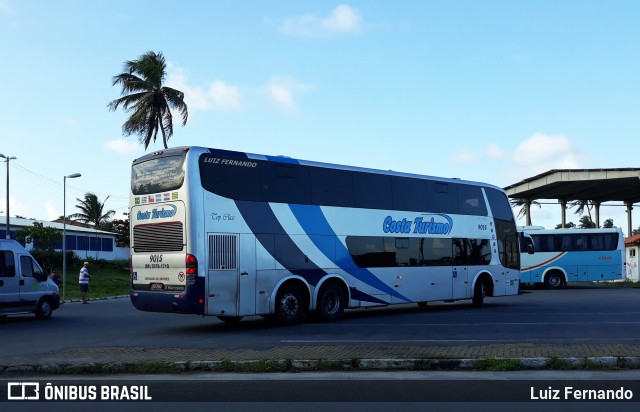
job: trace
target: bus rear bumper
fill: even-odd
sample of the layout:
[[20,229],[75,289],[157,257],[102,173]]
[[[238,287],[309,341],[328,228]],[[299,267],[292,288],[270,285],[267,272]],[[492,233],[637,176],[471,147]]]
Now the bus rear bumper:
[[189,286],[187,292],[179,293],[172,293],[157,291],[131,290],[130,295],[131,302],[138,310],[152,312],[192,314],[204,315],[204,278],[197,278],[196,283]]

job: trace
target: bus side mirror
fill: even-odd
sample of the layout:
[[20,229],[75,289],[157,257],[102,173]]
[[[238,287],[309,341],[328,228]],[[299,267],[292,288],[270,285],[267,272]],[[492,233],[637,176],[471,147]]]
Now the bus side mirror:
[[528,240],[527,245],[527,253],[530,254],[534,254],[535,252],[535,247],[532,241],[530,243]]
[[535,252],[535,247],[533,239],[530,235],[523,232],[519,232],[521,242],[524,242],[525,246],[525,248],[528,254],[534,254]]

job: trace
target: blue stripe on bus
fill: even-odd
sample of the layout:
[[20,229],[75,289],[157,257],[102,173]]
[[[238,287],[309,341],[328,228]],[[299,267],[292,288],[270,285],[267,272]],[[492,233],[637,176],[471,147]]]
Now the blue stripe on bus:
[[213,155],[220,156],[228,158],[238,158],[247,159],[249,158],[246,153],[231,151],[220,149],[213,149],[209,148],[209,153]]
[[[236,205],[247,225],[267,252],[288,271],[301,277],[313,286],[317,286],[319,280],[327,274],[326,270],[319,268],[310,258],[305,264],[307,268],[296,268],[300,262],[293,261],[296,257],[303,261],[307,256],[298,247],[286,232],[268,204],[260,202],[236,201]],[[360,291],[351,290],[352,299],[376,303],[389,304],[389,303]],[[275,250],[274,236],[280,236],[278,244],[279,250]]]
[[352,288],[350,294],[351,292],[351,299],[356,300],[364,301],[381,304],[386,305],[390,304],[389,303],[376,297],[374,297],[361,291],[357,289]]
[[283,163],[294,164],[299,164],[299,161],[295,159],[287,157],[281,156],[266,156],[267,160],[270,161]]
[[327,249],[325,244],[319,243],[313,235],[326,235],[335,237],[335,262],[337,266],[357,279],[379,290],[403,300],[412,301],[402,295],[379,279],[369,270],[355,266],[352,258],[349,252],[334,232],[319,206],[290,204],[290,208],[303,229],[321,252],[326,256],[331,256],[333,251]]

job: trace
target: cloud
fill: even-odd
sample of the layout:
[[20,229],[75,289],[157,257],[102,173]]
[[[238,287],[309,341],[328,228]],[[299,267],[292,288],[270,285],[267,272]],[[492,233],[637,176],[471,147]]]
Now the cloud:
[[231,86],[219,80],[215,80],[205,87],[193,86],[188,83],[188,79],[185,70],[169,62],[167,65],[168,69],[167,86],[180,90],[185,94],[184,100],[187,104],[189,110],[233,110],[241,108],[241,95],[238,87]]
[[473,170],[493,170],[493,177],[485,177],[486,182],[496,178],[511,183],[555,169],[579,169],[589,167],[590,159],[579,146],[573,144],[568,136],[542,133],[538,132],[520,141],[515,148],[507,149],[493,143],[487,144],[484,149],[472,147],[460,148],[453,154],[452,159],[453,164]]
[[63,117],[58,119],[58,122],[62,125],[70,128],[74,128],[78,126],[79,122],[77,118],[69,117]]
[[47,213],[47,217],[46,220],[52,221],[58,219],[61,215],[62,217],[63,213],[56,209],[51,201],[47,201],[44,203],[44,207]]
[[9,15],[14,13],[6,1],[0,0],[0,14],[2,14]]
[[322,17],[312,14],[306,14],[299,16],[286,18],[279,28],[279,31],[287,35],[299,37],[322,37],[340,34],[359,34],[361,31],[362,18],[358,10],[348,5],[341,4],[331,11],[328,17]]
[[512,159],[530,175],[538,174],[553,169],[562,169],[583,168],[587,160],[583,153],[578,147],[574,146],[566,136],[558,135],[550,135],[542,133],[535,133],[517,146],[513,154]]
[[137,142],[133,142],[122,138],[114,140],[108,141],[103,144],[103,148],[120,154],[129,155],[137,153],[142,151],[142,146]]
[[268,98],[273,105],[280,109],[290,113],[297,113],[299,110],[295,101],[294,96],[296,94],[304,93],[312,89],[312,86],[304,84],[289,76],[272,76],[265,87]]
[[236,109],[240,107],[240,96],[238,87],[227,86],[224,82],[218,81],[214,81],[209,87],[209,96],[212,102],[214,108],[223,110],[232,109]]
[[[479,157],[476,154],[476,150],[466,149],[460,149],[454,153],[453,158],[453,162],[458,165],[467,164],[477,161]],[[502,148],[496,144],[488,144],[484,152],[484,156],[493,159],[502,159],[506,156]]]
[[[9,215],[14,217],[17,215],[24,216],[27,212],[27,207],[22,203],[15,198],[17,197],[9,196]],[[3,216],[7,216],[6,203],[6,197],[0,199],[0,210]],[[4,220],[3,222],[0,224],[4,224]]]
[[505,157],[505,154],[502,148],[496,144],[489,144],[486,149],[486,155],[491,158],[496,159],[501,159]]
[[458,165],[470,163],[474,161],[476,159],[474,154],[472,150],[461,149],[463,150],[458,150],[454,155],[453,162]]

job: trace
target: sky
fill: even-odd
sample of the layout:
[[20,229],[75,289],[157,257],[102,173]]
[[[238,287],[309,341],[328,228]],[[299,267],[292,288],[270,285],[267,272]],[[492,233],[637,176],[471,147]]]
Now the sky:
[[[193,0],[182,2],[159,0],[0,0],[0,153],[17,158],[9,162],[10,215],[49,220],[78,211],[75,206],[86,192],[96,193],[122,219],[127,211],[131,162],[145,153],[136,136],[123,137],[124,111],[109,112],[107,104],[120,96],[120,87],[112,85],[113,76],[122,72],[124,63],[149,51],[162,52],[168,63],[166,84],[184,92],[189,114],[185,128],[176,123],[170,147],[193,145],[261,154],[485,182],[504,187],[552,169],[640,167],[638,137],[640,126],[640,1],[474,0],[327,1]],[[562,220],[556,200],[541,200],[542,208],[532,207],[533,224],[552,228]],[[626,212],[622,206],[603,205],[600,221],[610,218],[626,232]],[[6,215],[6,161],[0,165],[0,215]],[[634,229],[640,224],[640,207],[633,208]],[[577,224],[581,217],[568,210],[567,220]],[[163,148],[161,136],[146,152]],[[80,172],[81,178],[67,179],[64,197],[64,176]]]

